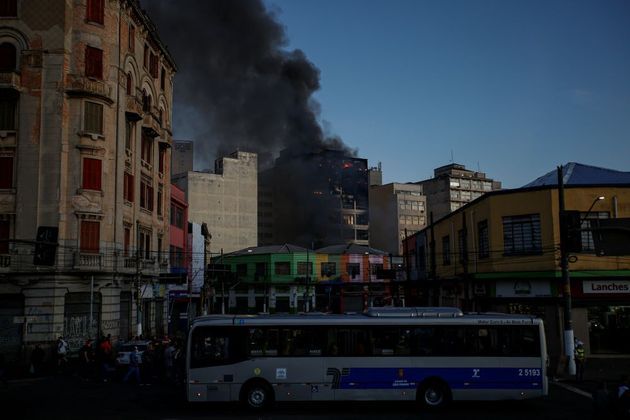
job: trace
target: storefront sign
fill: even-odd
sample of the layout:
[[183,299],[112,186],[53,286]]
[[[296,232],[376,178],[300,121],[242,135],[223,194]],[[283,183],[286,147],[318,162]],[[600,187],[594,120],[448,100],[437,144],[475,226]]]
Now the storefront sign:
[[630,280],[611,280],[607,281],[583,281],[583,294],[630,294]]
[[549,281],[545,280],[536,280],[519,279],[511,281],[497,281],[496,286],[496,297],[520,297],[524,298],[545,297],[551,297],[552,295]]

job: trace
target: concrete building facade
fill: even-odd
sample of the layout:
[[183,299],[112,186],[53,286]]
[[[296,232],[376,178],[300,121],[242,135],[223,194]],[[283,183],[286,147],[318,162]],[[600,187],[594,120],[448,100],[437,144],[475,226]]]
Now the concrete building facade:
[[74,349],[89,336],[111,334],[115,341],[140,333],[155,334],[162,333],[164,307],[161,303],[159,274],[168,268],[168,217],[172,99],[175,62],[161,42],[153,24],[135,1],[55,0],[13,0],[2,11],[0,33],[0,277],[0,307],[7,308],[0,316],[0,335],[4,337],[0,351],[11,357],[37,343],[52,342],[62,334]]
[[422,186],[415,184],[391,183],[384,185],[371,185],[370,190],[369,203],[371,216],[370,225],[370,242],[373,247],[383,250],[393,255],[403,255],[403,239],[414,234],[425,227],[427,222],[426,207],[426,198],[422,193]]
[[464,165],[454,163],[434,169],[434,177],[417,183],[422,186],[423,192],[427,199],[427,206],[428,214],[432,214],[434,220],[437,220],[488,192],[501,189],[501,183],[488,178],[485,173],[473,171],[466,169]]
[[215,161],[215,173],[199,172],[189,172],[173,176],[173,183],[185,191],[188,203],[189,220],[200,225],[205,223],[211,236],[208,252],[214,254],[222,252],[227,253],[248,247],[256,245],[258,236],[257,225],[257,199],[258,191],[257,154],[238,151]]
[[172,154],[172,176],[177,175],[182,173],[191,172],[194,170],[194,164],[193,160],[194,154],[194,143],[190,141],[175,140],[173,143]]

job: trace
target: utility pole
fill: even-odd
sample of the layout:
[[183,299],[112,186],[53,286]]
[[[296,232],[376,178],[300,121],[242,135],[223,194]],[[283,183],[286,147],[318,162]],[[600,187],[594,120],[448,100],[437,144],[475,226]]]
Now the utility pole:
[[141,276],[140,265],[140,259],[141,249],[136,249],[136,273],[135,277],[136,301],[136,317],[137,325],[136,332],[137,337],[140,337],[142,334],[142,323],[141,300],[141,293],[140,280]]
[[567,247],[567,236],[568,232],[567,219],[565,211],[564,193],[563,170],[561,165],[557,167],[560,229],[560,261],[563,286],[564,310],[564,340],[565,354],[567,358],[568,375],[575,375],[576,369],[574,355],[574,333],[572,323],[572,305],[571,290],[569,270],[569,257]]

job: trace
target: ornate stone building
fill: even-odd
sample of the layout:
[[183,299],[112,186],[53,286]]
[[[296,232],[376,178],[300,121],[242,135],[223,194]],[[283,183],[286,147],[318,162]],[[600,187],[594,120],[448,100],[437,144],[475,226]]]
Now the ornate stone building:
[[0,2],[0,338],[0,351],[11,356],[38,343],[50,343],[63,334],[75,349],[86,337],[111,334],[113,339],[126,339],[141,332],[152,335],[164,333],[166,307],[159,273],[168,272],[171,128],[173,77],[177,67],[146,14],[135,0],[4,0]]

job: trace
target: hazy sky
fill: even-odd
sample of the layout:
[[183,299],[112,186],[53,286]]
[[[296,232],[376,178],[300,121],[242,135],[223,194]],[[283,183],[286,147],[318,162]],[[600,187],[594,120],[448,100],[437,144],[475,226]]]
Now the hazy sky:
[[382,161],[385,182],[407,182],[431,178],[434,168],[454,161],[474,170],[479,169],[509,188],[518,187],[566,162],[572,161],[626,171],[630,171],[630,0],[561,1],[545,0],[264,0],[287,30],[290,49],[301,48],[321,72],[321,89],[315,96],[320,103],[322,124],[333,134],[337,134],[373,166]]

